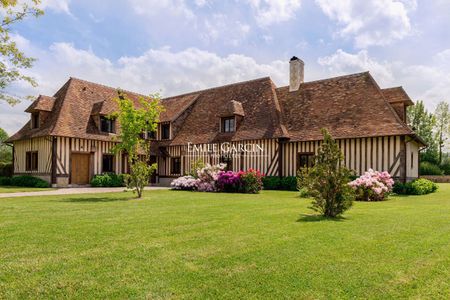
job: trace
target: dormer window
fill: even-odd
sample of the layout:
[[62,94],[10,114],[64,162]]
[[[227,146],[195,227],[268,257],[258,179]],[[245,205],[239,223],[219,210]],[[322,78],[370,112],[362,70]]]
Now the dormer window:
[[114,133],[115,131],[115,119],[106,117],[107,116],[101,116],[100,119],[100,123],[101,131],[107,133]]
[[156,139],[156,132],[154,131],[148,131],[147,134],[147,139]]
[[235,132],[235,117],[224,117],[226,118],[222,118],[221,123],[221,131],[225,133]]
[[39,113],[32,113],[31,116],[31,128],[34,129],[39,128]]
[[162,124],[161,127],[161,139],[164,140],[170,139],[170,124]]

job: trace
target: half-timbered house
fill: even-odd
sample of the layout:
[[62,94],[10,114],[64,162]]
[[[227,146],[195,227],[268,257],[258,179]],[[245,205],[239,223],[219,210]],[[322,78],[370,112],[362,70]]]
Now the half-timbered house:
[[[338,142],[347,166],[359,174],[369,169],[389,171],[393,176],[403,180],[408,180],[418,177],[419,152],[425,145],[406,123],[406,107],[414,104],[402,87],[381,89],[371,75],[367,72],[308,82],[304,82],[304,63],[294,56],[290,62],[289,86],[277,87],[269,77],[246,81],[189,93],[161,100],[165,110],[161,115],[157,132],[145,133],[145,137],[152,143],[153,154],[149,161],[158,163],[158,169],[152,181],[157,184],[167,184],[174,178],[187,173],[194,162],[200,159],[205,162],[213,163],[226,162],[228,168],[234,170],[254,168],[272,176],[293,176],[300,167],[311,165],[313,156],[320,146],[322,138],[320,128],[326,128]],[[125,153],[111,153],[112,146],[119,141],[114,138],[121,128],[114,119],[108,117],[117,107],[113,100],[117,95],[117,89],[75,78],[71,78],[52,96],[39,96],[25,111],[30,114],[30,121],[8,140],[14,147],[14,173],[39,176],[57,186],[88,184],[95,174],[107,172],[123,173],[128,172]],[[141,95],[124,91],[131,99],[136,99]]]

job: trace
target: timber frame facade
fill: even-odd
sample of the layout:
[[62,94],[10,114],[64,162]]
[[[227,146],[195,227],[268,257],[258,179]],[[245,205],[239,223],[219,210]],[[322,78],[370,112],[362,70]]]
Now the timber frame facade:
[[[327,128],[337,141],[344,156],[344,164],[359,175],[370,169],[389,172],[395,177],[404,181],[418,178],[419,162],[419,152],[426,144],[406,125],[406,107],[414,104],[401,87],[380,89],[371,75],[367,72],[309,82],[303,82],[303,62],[294,56],[290,62],[290,86],[277,88],[269,77],[198,91],[161,100],[165,110],[161,115],[157,132],[143,134],[152,144],[152,154],[148,161],[158,163],[158,169],[151,183],[166,185],[174,178],[188,173],[193,163],[198,160],[213,164],[226,161],[228,169],[239,170],[253,168],[271,176],[295,176],[299,167],[308,166],[311,157],[316,153],[322,142],[320,128]],[[117,89],[74,78],[70,78],[53,97],[39,96],[26,110],[30,115],[30,121],[7,141],[14,147],[14,174],[31,174],[42,178],[56,186],[87,185],[94,175],[106,172],[124,173],[129,172],[125,153],[111,154],[120,125],[105,118],[117,109],[113,99],[117,97]],[[124,91],[135,102],[141,95]]]

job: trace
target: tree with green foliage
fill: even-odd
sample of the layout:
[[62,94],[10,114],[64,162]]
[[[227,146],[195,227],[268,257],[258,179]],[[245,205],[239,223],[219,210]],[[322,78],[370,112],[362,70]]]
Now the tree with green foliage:
[[0,129],[0,163],[11,163],[12,161],[12,147],[6,144],[5,142],[8,138],[8,133],[7,135],[6,131],[1,128]]
[[435,128],[437,139],[438,146],[439,150],[439,164],[443,163],[442,162],[442,154],[443,150],[446,146],[446,142],[449,140],[450,134],[450,107],[448,102],[440,101],[437,106],[434,114],[436,121]]
[[427,143],[428,147],[423,151],[421,151],[420,156],[421,161],[428,161],[434,163],[438,163],[438,145],[434,131],[436,120],[433,114],[427,111],[424,105],[423,101],[419,101],[414,105],[408,107],[407,114],[409,124],[418,135]]
[[[157,164],[149,164],[151,142],[145,139],[142,134],[144,132],[155,132],[159,121],[159,116],[163,109],[160,103],[160,98],[158,94],[152,95],[148,97],[139,97],[137,106],[126,94],[119,90],[118,96],[115,100],[118,105],[118,111],[109,117],[117,119],[120,125],[120,131],[117,137],[118,143],[112,151],[117,152],[122,151],[128,155],[128,161],[130,168],[130,174],[126,176],[126,181],[127,187],[133,189],[141,199],[144,188],[147,185],[152,174],[156,170]],[[145,157],[145,161],[142,161],[141,157]]]
[[324,140],[318,151],[315,160],[314,166],[310,168],[304,168],[300,170],[298,176],[299,186],[307,189],[309,195],[313,198],[312,209],[319,212],[326,217],[337,217],[352,206],[355,196],[353,189],[349,186],[351,171],[343,165],[343,155],[338,145],[326,129],[322,129]]
[[42,10],[38,8],[40,0],[33,0],[26,2],[20,2],[16,0],[0,0],[0,8],[2,11],[2,20],[0,24],[0,82],[0,101],[6,101],[12,105],[20,102],[19,97],[12,95],[7,92],[7,88],[14,82],[19,81],[24,81],[34,86],[38,85],[32,77],[23,74],[23,69],[31,68],[35,60],[34,58],[28,57],[21,51],[18,48],[16,43],[11,38],[10,34],[12,26],[26,18],[28,16],[33,16],[37,17],[43,14]]

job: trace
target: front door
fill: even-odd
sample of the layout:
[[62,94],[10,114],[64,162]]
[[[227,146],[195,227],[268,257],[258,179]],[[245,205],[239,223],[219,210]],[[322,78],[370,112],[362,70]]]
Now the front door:
[[88,154],[76,153],[72,153],[71,156],[71,183],[73,184],[84,185],[89,183],[89,161],[90,155]]

